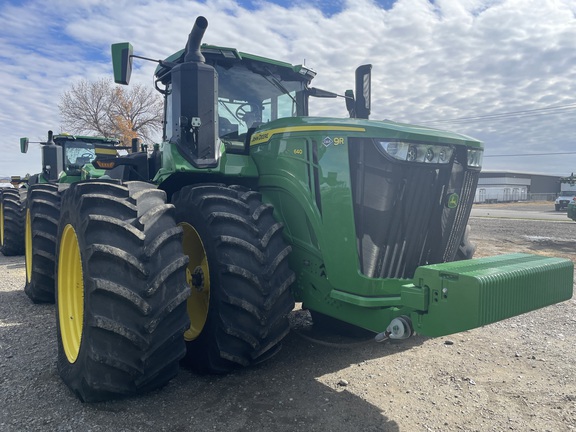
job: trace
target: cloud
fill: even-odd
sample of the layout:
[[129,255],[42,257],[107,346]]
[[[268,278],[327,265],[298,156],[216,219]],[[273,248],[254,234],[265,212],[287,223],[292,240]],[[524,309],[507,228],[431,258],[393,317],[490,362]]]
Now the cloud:
[[[572,151],[576,127],[576,109],[567,109],[557,113],[546,112],[528,117],[511,115],[504,119],[478,119],[474,121],[432,122],[543,108],[576,103],[576,51],[573,46],[576,35],[576,4],[569,0],[435,0],[359,0],[291,2],[280,0],[269,1],[111,0],[31,0],[24,3],[7,1],[0,6],[0,79],[1,175],[33,173],[41,168],[38,145],[27,156],[18,153],[18,137],[27,136],[32,140],[44,138],[49,128],[59,133],[60,122],[57,105],[61,94],[77,79],[93,80],[112,76],[109,50],[112,42],[131,41],[135,47],[135,53],[158,59],[164,58],[183,47],[196,16],[203,15],[210,20],[204,42],[235,47],[239,50],[298,64],[304,62],[318,72],[313,85],[340,93],[353,86],[354,68],[363,63],[373,63],[373,118],[428,124],[484,139],[486,147],[485,169],[505,169],[565,176],[574,170],[571,156],[520,157],[493,157],[489,155]],[[315,114],[344,117],[346,113],[343,100],[312,100],[311,107]],[[136,61],[133,81],[152,86],[153,63]]]

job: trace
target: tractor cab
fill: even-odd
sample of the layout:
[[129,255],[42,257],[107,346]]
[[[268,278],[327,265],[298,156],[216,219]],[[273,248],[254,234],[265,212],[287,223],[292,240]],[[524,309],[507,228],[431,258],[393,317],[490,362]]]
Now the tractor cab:
[[[32,178],[31,183],[61,182],[67,183],[79,180],[85,177],[83,171],[87,166],[89,170],[93,170],[90,164],[96,159],[97,147],[108,149],[114,149],[119,144],[119,140],[101,137],[77,136],[63,133],[63,134],[54,135],[52,131],[48,131],[48,140],[44,142],[38,142],[42,148],[42,172]],[[20,139],[20,147],[22,153],[27,153],[30,140],[25,137]]]
[[[316,76],[314,71],[302,65],[293,65],[241,52],[234,49],[203,44],[200,50],[209,73],[200,78],[206,77],[206,84],[201,84],[202,88],[214,85],[214,90],[210,99],[216,102],[205,102],[215,105],[214,114],[215,136],[219,138],[229,152],[244,152],[248,137],[258,126],[280,118],[302,116],[308,116],[309,83]],[[183,116],[175,116],[172,108],[175,102],[173,98],[175,94],[172,71],[175,65],[179,65],[184,62],[186,50],[182,50],[165,59],[156,70],[157,88],[165,97],[165,125],[163,141],[175,140],[179,131],[176,124]],[[162,91],[158,86],[158,82],[165,86]],[[181,111],[189,111],[185,106]]]

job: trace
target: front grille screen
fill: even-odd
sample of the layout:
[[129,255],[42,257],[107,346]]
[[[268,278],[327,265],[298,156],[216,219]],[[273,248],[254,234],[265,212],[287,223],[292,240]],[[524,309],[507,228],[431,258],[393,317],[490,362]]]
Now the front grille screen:
[[[478,179],[478,171],[466,171],[466,148],[457,148],[449,164],[441,165],[402,162],[386,156],[372,139],[358,139],[349,139],[349,151],[357,242],[362,273],[368,277],[381,278],[412,278],[417,267],[422,265],[450,261],[455,259],[467,223]],[[458,195],[458,205],[454,208],[447,208],[448,197]]]

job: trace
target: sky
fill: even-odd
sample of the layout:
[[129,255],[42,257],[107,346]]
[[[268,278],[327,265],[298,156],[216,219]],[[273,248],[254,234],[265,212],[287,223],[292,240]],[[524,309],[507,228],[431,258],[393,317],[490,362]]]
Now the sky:
[[[63,133],[58,107],[60,97],[74,82],[112,77],[110,44],[131,41],[135,54],[160,60],[183,48],[197,15],[205,16],[209,22],[203,41],[295,64],[306,64],[318,73],[312,85],[341,94],[353,85],[355,67],[367,63],[372,63],[372,119],[421,124],[462,133],[485,142],[484,170],[502,170],[567,176],[576,171],[576,0],[26,0],[1,0],[0,9],[0,177],[40,171],[40,144],[31,144],[28,154],[20,154],[19,137],[27,137],[32,141],[45,141],[48,130]],[[310,114],[342,118],[348,116],[342,99],[312,99]],[[155,63],[135,60],[131,82],[152,86]]]

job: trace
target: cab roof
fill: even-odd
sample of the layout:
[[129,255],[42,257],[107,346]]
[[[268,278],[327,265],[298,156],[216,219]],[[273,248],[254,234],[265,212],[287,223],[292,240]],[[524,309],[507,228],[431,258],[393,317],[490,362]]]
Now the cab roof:
[[52,136],[55,142],[70,141],[81,141],[95,143],[103,144],[116,145],[120,143],[118,139],[102,137],[103,136],[85,136],[66,134],[60,134]]
[[[315,77],[316,73],[315,71],[303,65],[293,65],[289,63],[255,55],[238,51],[234,48],[202,44],[201,51],[206,60],[206,63],[214,66],[218,65],[227,68],[232,67],[234,63],[242,62],[255,72],[266,74],[274,73],[279,75],[283,80],[298,80],[309,82]],[[165,63],[182,63],[185,52],[185,48],[168,57],[156,69],[155,74],[157,78],[163,81],[168,77],[171,66]]]

